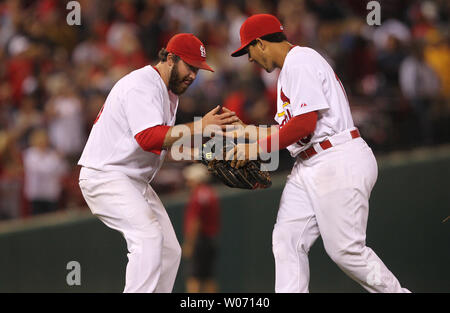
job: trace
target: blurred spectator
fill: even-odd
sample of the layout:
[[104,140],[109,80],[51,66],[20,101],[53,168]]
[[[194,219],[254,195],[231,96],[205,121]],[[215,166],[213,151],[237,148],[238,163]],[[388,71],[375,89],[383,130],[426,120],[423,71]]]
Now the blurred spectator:
[[400,67],[400,76],[401,88],[404,95],[410,102],[417,118],[419,122],[419,133],[423,144],[433,144],[433,123],[431,114],[432,112],[433,100],[437,97],[440,86],[438,77],[431,67],[427,65],[424,59],[424,51],[423,42],[419,41],[414,43],[409,56],[402,63]]
[[29,40],[24,36],[14,36],[9,43],[8,48],[8,52],[11,57],[7,63],[7,72],[6,74],[11,86],[12,90],[12,94],[14,101],[16,105],[21,101],[23,94],[23,85],[26,79],[32,74],[33,64],[33,60],[30,55],[31,49]]
[[12,134],[2,130],[0,130],[0,210],[0,220],[5,219],[11,219],[26,215],[23,197],[23,167],[22,160],[19,149]]
[[20,1],[12,1],[10,0],[0,4],[0,47],[4,47],[9,40],[14,34],[16,32],[14,20],[18,18],[19,13],[20,9]]
[[102,48],[101,44],[98,43],[98,39],[94,36],[90,36],[87,40],[77,45],[74,50],[73,55],[73,62],[77,65],[95,64],[100,63],[102,59],[106,57],[106,53]]
[[379,66],[378,69],[383,73],[384,83],[386,86],[388,95],[392,94],[392,90],[398,90],[399,86],[399,80],[398,76],[399,70],[400,65],[404,58],[404,53],[401,45],[401,41],[394,36],[389,35],[384,49],[381,50],[378,56],[378,62]]
[[16,113],[14,117],[14,128],[21,148],[25,148],[28,143],[28,137],[31,131],[36,128],[44,126],[44,118],[42,114],[36,107],[36,101],[35,97],[27,96],[23,100],[19,109]]
[[163,15],[164,11],[163,7],[159,6],[151,1],[150,0],[148,6],[140,15],[140,24],[142,25],[139,30],[139,34],[138,35],[142,44],[142,47],[147,57],[153,60],[157,59],[158,54],[161,44],[159,41],[159,36],[162,32],[162,28],[159,22]]
[[[224,99],[224,107],[235,112],[238,117],[246,124],[251,124],[264,125],[272,122],[275,113],[272,108],[276,108],[276,98],[271,97],[270,89],[266,89],[263,81],[261,77],[258,77],[255,81],[250,81],[245,78],[240,78],[236,77],[236,79],[233,83],[234,90]],[[268,100],[272,101],[270,104]]]
[[425,46],[424,51],[425,58],[427,62],[433,69],[439,77],[441,82],[441,96],[447,98],[445,99],[450,99],[450,33],[447,29],[447,35],[442,35],[439,31],[434,31],[430,33],[427,39],[429,44]]
[[58,75],[53,78],[53,83],[52,87],[54,95],[49,101],[46,106],[46,113],[49,124],[49,136],[51,144],[60,152],[69,157],[77,158],[81,152],[86,139],[84,132],[82,109],[82,104],[74,89],[69,83],[65,75]]
[[392,38],[396,38],[395,39],[406,44],[410,41],[411,37],[411,32],[406,25],[402,22],[398,20],[394,19],[390,19],[383,22],[380,27],[379,27],[374,31],[373,40],[376,47],[381,50],[385,49],[389,49],[389,46],[392,45]]
[[185,210],[184,219],[184,232],[183,255],[187,268],[186,292],[191,293],[208,293],[217,292],[217,285],[214,276],[214,271],[216,262],[217,250],[216,237],[219,231],[220,223],[220,210],[219,201],[215,191],[208,183],[209,177],[208,169],[201,164],[197,163],[186,167],[183,172],[187,185],[190,189],[191,196]]
[[67,171],[67,165],[63,158],[54,150],[50,148],[48,138],[46,131],[42,129],[38,129],[33,132],[30,138],[31,147],[25,150],[23,158],[24,160],[25,186],[25,197],[31,204],[31,213],[34,215],[51,212],[58,210],[58,203],[62,188],[62,180]]

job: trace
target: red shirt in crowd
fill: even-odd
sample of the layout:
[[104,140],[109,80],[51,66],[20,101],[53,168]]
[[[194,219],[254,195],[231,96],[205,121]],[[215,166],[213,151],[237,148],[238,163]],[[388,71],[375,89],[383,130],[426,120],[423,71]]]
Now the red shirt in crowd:
[[184,226],[185,233],[189,232],[192,222],[198,217],[200,221],[200,233],[208,237],[213,237],[218,234],[220,225],[220,208],[218,198],[214,189],[207,185],[199,185],[194,189],[192,193],[185,211]]

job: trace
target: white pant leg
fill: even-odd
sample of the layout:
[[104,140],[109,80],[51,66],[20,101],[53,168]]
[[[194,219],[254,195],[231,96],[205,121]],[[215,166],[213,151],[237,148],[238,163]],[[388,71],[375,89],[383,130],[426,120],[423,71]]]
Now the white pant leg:
[[[144,195],[146,184],[137,183],[121,173],[109,173],[99,172],[94,176],[80,180],[80,186],[84,197],[93,214],[109,227],[122,233],[127,243],[128,253],[128,262],[126,272],[126,284],[123,292],[157,292],[162,270],[163,236],[164,232],[155,210],[160,211],[165,209],[157,205],[158,201],[154,201],[154,206],[149,205],[149,200]],[[163,225],[167,225],[167,221],[163,221]]]
[[161,226],[163,234],[161,274],[155,292],[162,293],[168,293],[172,291],[180,263],[182,251],[171,222],[166,210],[160,200],[155,191],[148,185],[145,195],[150,207],[152,207],[155,214]]
[[371,150],[362,139],[359,138],[322,152],[314,159],[308,160],[309,165],[303,166],[301,175],[313,203],[314,210],[326,251],[335,263],[349,276],[370,292],[410,292],[406,289],[402,288],[398,280],[388,269],[372,249],[366,246],[366,231],[369,209],[369,198],[373,187],[376,181],[378,172],[376,160]]
[[311,247],[319,235],[317,224],[311,204],[304,188],[298,181],[297,176],[297,167],[294,167],[292,173],[289,177],[283,192],[277,217],[277,221],[274,228],[273,235],[273,252],[275,260],[275,292],[280,293],[309,292],[309,284],[310,276],[308,254]]

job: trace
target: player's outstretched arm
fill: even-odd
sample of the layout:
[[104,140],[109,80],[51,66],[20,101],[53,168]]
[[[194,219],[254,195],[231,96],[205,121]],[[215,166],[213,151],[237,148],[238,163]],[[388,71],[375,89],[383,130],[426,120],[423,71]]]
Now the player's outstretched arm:
[[186,124],[177,125],[170,127],[166,134],[162,148],[165,149],[169,149],[174,143],[178,141],[184,137],[191,137],[195,135],[204,133],[205,129],[209,128],[213,130],[225,130],[226,125],[230,125],[240,120],[236,117],[235,112],[230,111],[221,113],[219,113],[221,107],[218,106],[212,110],[205,115],[201,120],[194,122]]
[[[169,150],[176,142],[181,143],[183,139],[191,139],[193,135],[202,135],[207,127],[213,128],[216,133],[222,130],[225,126],[240,120],[236,117],[234,112],[227,112],[219,114],[220,107],[218,106],[204,116],[201,120],[187,124],[182,124],[171,127],[163,125],[159,125],[148,128],[135,135],[135,138],[137,142],[144,151],[160,154],[162,149]],[[190,151],[193,149],[186,149],[185,153],[195,155],[195,151]]]

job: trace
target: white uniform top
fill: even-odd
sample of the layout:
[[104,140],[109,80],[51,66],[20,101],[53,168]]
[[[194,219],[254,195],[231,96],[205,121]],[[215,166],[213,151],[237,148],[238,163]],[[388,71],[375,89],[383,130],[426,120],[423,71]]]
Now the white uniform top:
[[112,89],[93,127],[81,157],[78,164],[88,168],[104,171],[119,171],[130,177],[143,181],[150,182],[161,166],[167,151],[162,151],[160,155],[142,150],[133,136],[148,128],[159,125],[174,126],[178,104],[178,96],[169,91],[157,71],[151,66],[147,66],[130,73],[118,81]]
[[331,67],[321,55],[314,50],[310,48],[296,46],[290,50],[286,57],[277,82],[278,93],[276,121],[283,127],[292,117],[314,111],[318,111],[318,118],[316,128],[312,135],[304,138],[298,142],[287,147],[293,157],[295,157],[302,151],[307,149],[313,144],[318,143],[333,135],[354,127],[348,101],[343,86]]

